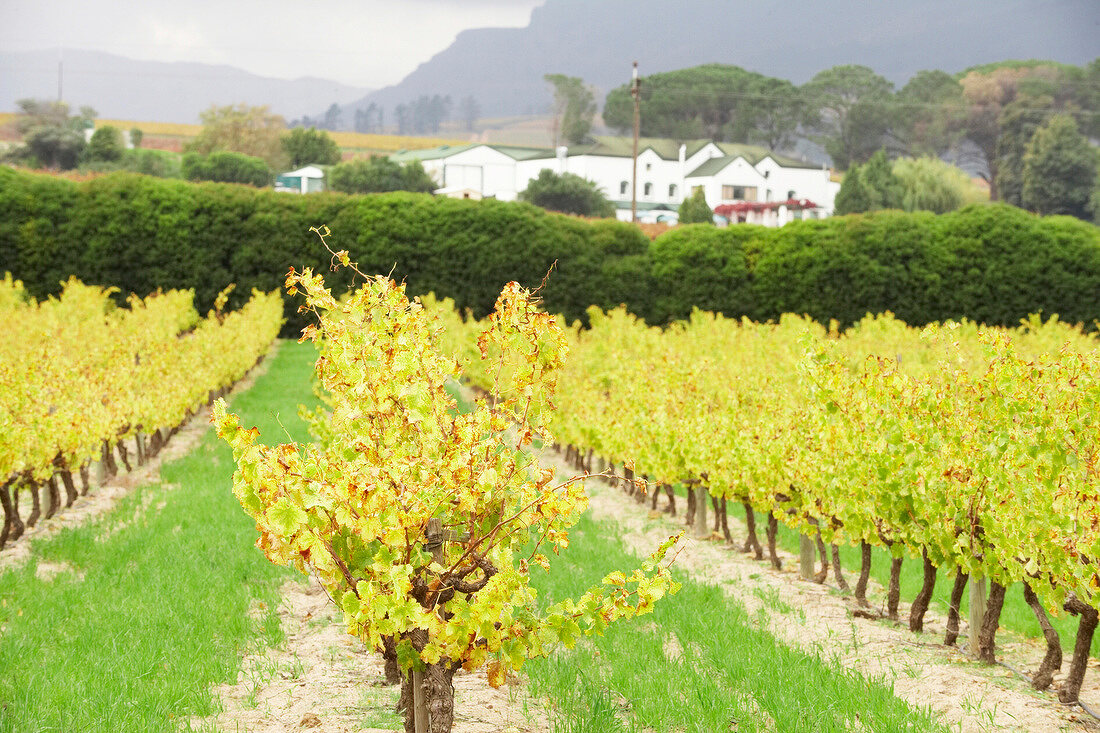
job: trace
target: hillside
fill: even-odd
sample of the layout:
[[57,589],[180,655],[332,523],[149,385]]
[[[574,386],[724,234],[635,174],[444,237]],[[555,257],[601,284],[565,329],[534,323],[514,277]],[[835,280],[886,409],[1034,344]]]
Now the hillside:
[[929,0],[918,5],[900,0],[885,0],[871,4],[857,0],[830,0],[805,11],[789,4],[715,0],[684,0],[673,7],[657,0],[550,0],[533,12],[529,26],[518,29],[479,29],[462,32],[451,46],[426,62],[397,85],[381,89],[348,106],[352,111],[373,102],[389,109],[423,94],[449,94],[455,101],[472,94],[486,117],[543,112],[551,97],[542,76],[549,71],[579,76],[603,92],[628,80],[631,60],[639,60],[643,75],[711,62],[729,63],[802,84],[819,71],[843,63],[865,64],[900,85],[918,70],[932,68],[956,71],[981,63],[1008,58],[1046,58],[1082,65],[1097,55],[1096,37],[1100,29],[1100,6],[1093,0],[1003,0],[992,13],[989,5]]
[[[91,105],[102,117],[184,123],[197,122],[199,113],[213,104],[247,103],[251,105],[267,105],[288,119],[325,110],[333,102],[346,103],[371,91],[323,79],[307,78],[288,80],[260,76],[231,66],[181,62],[171,63],[136,60],[103,52],[66,49],[64,53],[63,91],[65,99],[73,106]],[[58,77],[58,51],[0,52],[0,111],[14,111],[16,100],[24,98],[56,98]]]

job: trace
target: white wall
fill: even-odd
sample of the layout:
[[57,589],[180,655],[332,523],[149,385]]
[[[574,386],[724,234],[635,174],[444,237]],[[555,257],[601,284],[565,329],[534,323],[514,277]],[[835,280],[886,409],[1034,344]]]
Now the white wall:
[[[768,156],[755,166],[738,156],[717,174],[703,178],[683,178],[686,174],[711,158],[723,156],[722,150],[710,142],[682,163],[678,160],[665,160],[648,148],[638,153],[638,202],[643,203],[663,203],[675,208],[690,194],[694,186],[702,185],[707,202],[712,208],[733,201],[722,198],[722,185],[757,187],[757,201],[785,201],[792,190],[795,198],[812,200],[824,209],[817,216],[831,215],[838,185],[829,180],[827,171],[813,168],[784,168]],[[484,144],[447,157],[424,162],[424,167],[440,187],[465,187],[502,200],[514,200],[543,169],[559,171],[560,161],[556,156],[518,161]],[[612,202],[630,202],[631,196],[632,159],[628,157],[573,155],[566,159],[566,171],[596,182]],[[785,210],[753,215],[759,222],[772,226],[782,225],[794,217]],[[618,218],[629,220],[629,208],[617,210]],[[651,193],[645,194],[645,183],[652,184]],[[626,191],[621,193],[621,184],[627,182]],[[670,195],[669,185],[676,185],[675,191]]]

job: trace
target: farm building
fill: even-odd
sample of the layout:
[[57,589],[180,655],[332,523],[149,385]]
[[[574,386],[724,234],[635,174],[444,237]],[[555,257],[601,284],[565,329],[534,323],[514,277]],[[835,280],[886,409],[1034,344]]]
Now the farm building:
[[[712,210],[723,206],[728,219],[778,226],[798,218],[821,218],[831,214],[838,185],[830,180],[828,170],[811,163],[775,154],[763,147],[698,140],[681,143],[673,140],[644,138],[639,142],[637,206],[640,220],[674,220],[682,199],[700,188]],[[400,162],[417,159],[443,189],[470,189],[483,196],[513,201],[543,169],[572,173],[596,182],[616,207],[619,219],[630,220],[632,173],[632,139],[621,137],[597,137],[593,142],[569,148],[547,149],[477,143],[401,152],[391,157]]]

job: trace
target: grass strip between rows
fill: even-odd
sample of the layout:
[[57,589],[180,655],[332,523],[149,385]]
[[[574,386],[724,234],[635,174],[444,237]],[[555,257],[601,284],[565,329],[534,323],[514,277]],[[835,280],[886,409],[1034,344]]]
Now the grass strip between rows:
[[[271,565],[254,546],[256,530],[229,489],[234,468],[230,450],[211,431],[187,455],[161,465],[161,485],[139,486],[99,519],[34,543],[31,559],[24,567],[0,573],[0,731],[146,731],[179,730],[190,716],[211,716],[219,705],[211,690],[215,684],[235,681],[242,655],[259,644],[277,644],[282,638],[278,615],[279,587],[290,571]],[[308,438],[306,428],[297,418],[298,403],[313,404],[310,375],[315,353],[311,345],[284,343],[253,387],[232,399],[233,408],[271,440]],[[52,577],[39,578],[35,571],[45,562],[65,569]]]
[[[766,619],[754,619],[720,588],[677,575],[683,586],[679,593],[656,604],[653,614],[610,627],[606,636],[582,641],[574,650],[531,662],[523,669],[530,677],[532,694],[552,700],[551,722],[554,733],[611,733],[617,731],[835,731],[868,730],[914,731],[943,730],[929,710],[913,708],[895,696],[890,684],[867,678],[836,663],[787,647],[766,630]],[[584,517],[572,532],[569,550],[553,559],[551,574],[534,573],[532,579],[543,603],[581,593],[614,568],[629,567],[640,562],[621,544],[617,525]]]

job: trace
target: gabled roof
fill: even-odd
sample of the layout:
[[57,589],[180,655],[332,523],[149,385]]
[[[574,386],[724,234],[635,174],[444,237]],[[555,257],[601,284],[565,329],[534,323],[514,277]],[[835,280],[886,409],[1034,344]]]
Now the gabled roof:
[[552,158],[556,155],[553,149],[478,143],[472,143],[459,146],[444,145],[439,147],[413,150],[403,150],[391,155],[391,159],[398,162],[435,160],[450,157],[480,147],[486,147],[516,160],[527,160],[541,158]]
[[[744,156],[738,155],[728,155],[709,159],[690,172],[685,175],[685,178],[704,177],[712,176],[717,174],[739,158],[744,158]],[[751,167],[751,162],[747,161]]]
[[[595,136],[592,142],[569,147],[569,155],[596,155],[614,157],[633,157],[633,137]],[[648,148],[664,160],[679,160],[679,148],[682,143],[687,145],[686,154],[689,158],[712,141],[705,139],[683,141],[668,139],[639,137],[638,150],[640,154]]]

